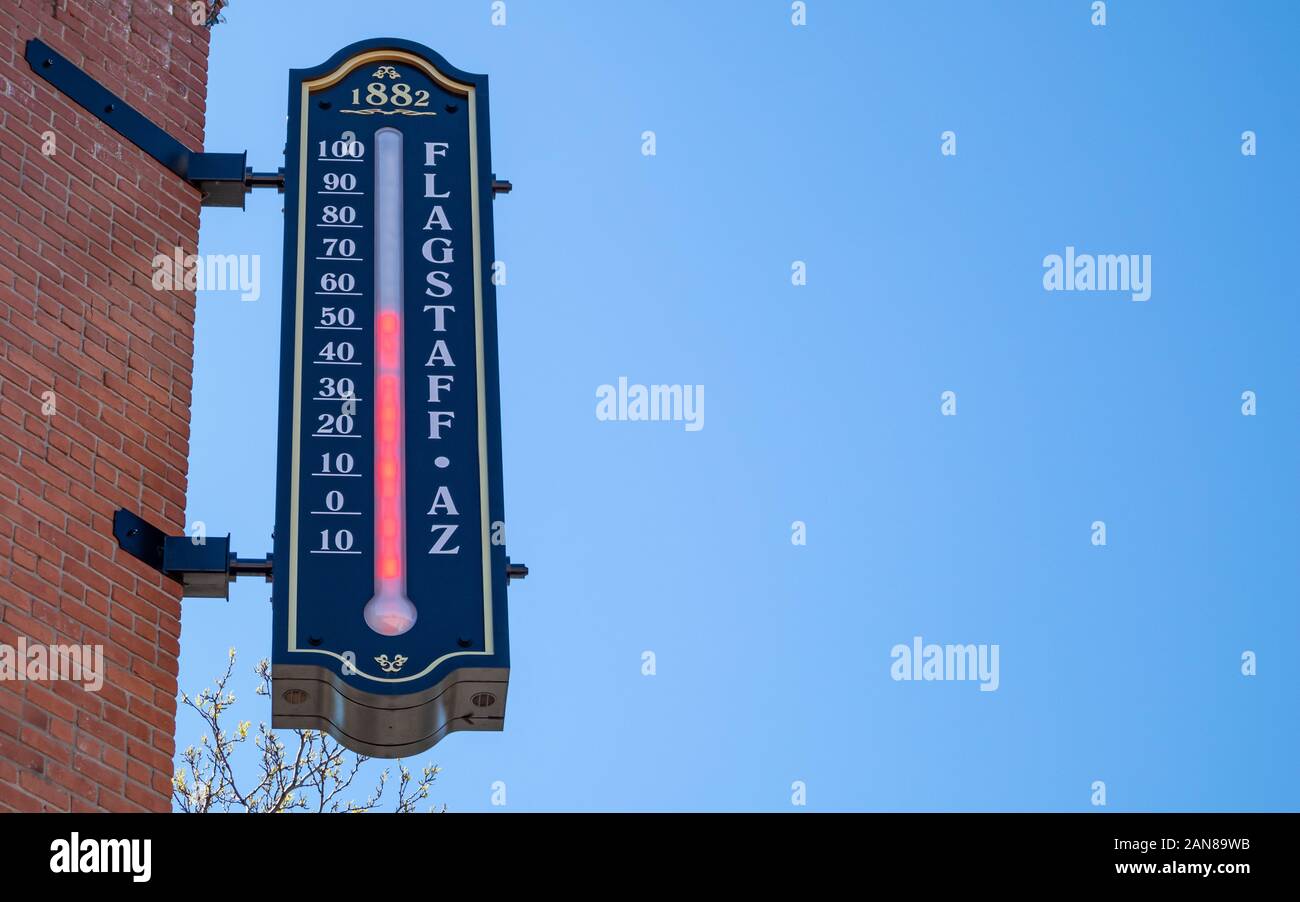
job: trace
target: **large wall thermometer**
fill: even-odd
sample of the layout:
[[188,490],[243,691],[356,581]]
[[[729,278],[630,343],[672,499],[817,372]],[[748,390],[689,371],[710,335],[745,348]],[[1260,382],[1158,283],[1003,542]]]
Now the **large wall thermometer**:
[[487,78],[460,72],[427,48],[396,38],[352,44],[318,67],[291,71],[285,178],[286,232],[274,593],[273,727],[323,729],[357,752],[389,758],[423,751],[454,730],[502,730],[509,671],[497,364]]

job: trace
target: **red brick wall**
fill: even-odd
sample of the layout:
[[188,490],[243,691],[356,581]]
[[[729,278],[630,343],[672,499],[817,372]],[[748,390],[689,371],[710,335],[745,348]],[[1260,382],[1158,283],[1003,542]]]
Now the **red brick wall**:
[[[0,643],[103,644],[106,668],[103,690],[93,694],[80,683],[0,681],[0,810],[169,810],[181,609],[177,587],[117,548],[111,529],[113,511],[124,506],[174,534],[184,527],[195,300],[193,293],[154,291],[151,258],[179,246],[195,252],[199,226],[199,193],[32,73],[23,57],[26,40],[37,36],[191,148],[202,148],[209,31],[191,22],[190,2],[159,0],[0,0]],[[44,156],[42,132],[54,132],[57,152]],[[42,413],[42,394],[54,391],[55,414]]]

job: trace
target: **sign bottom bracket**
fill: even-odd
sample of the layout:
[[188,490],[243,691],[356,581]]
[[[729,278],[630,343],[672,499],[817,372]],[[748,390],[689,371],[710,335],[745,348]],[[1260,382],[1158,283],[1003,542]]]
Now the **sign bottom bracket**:
[[266,582],[272,582],[273,563],[271,554],[259,559],[240,558],[230,551],[230,536],[195,538],[182,535],[172,537],[127,509],[119,509],[114,513],[113,532],[120,547],[129,554],[182,585],[184,597],[229,599],[229,584],[241,576],[263,576]]

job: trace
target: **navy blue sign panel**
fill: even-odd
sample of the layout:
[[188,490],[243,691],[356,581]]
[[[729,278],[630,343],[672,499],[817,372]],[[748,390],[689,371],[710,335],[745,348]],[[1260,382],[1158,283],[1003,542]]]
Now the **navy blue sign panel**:
[[495,312],[487,78],[458,71],[428,48],[395,38],[353,44],[316,68],[291,71],[285,193],[286,236],[274,601],[273,726],[324,729],[354,750],[387,758],[422,751],[455,729],[502,730],[508,669]]

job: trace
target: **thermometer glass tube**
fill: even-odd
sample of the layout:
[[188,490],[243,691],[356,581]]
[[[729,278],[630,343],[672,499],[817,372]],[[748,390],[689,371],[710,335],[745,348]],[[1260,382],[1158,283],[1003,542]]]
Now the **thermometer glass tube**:
[[406,593],[405,480],[403,361],[403,268],[402,133],[388,127],[375,132],[375,279],[374,284],[375,330],[375,566],[374,595],[364,607],[364,620],[373,631],[386,636],[401,636],[414,626],[418,612]]

